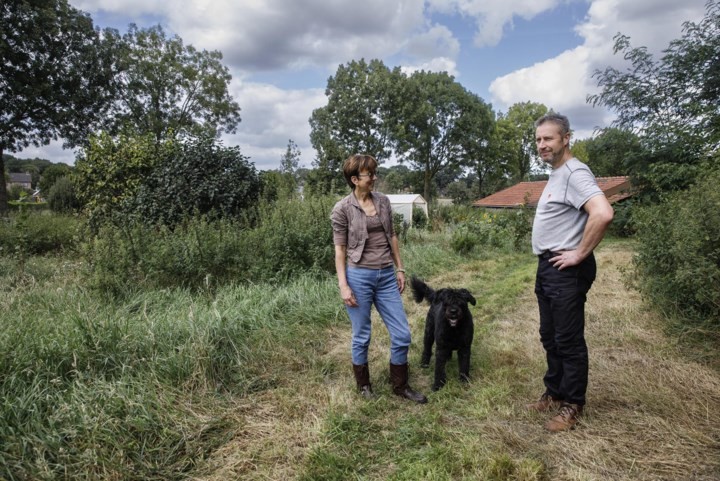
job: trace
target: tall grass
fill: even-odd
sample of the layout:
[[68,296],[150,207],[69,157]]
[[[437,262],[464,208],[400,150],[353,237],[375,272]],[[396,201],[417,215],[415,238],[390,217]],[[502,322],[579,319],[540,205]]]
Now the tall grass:
[[[306,369],[321,374],[344,369],[317,356],[324,348],[325,329],[347,323],[333,274],[301,274],[282,282],[226,282],[211,289],[170,288],[126,289],[125,296],[109,297],[83,285],[81,260],[56,257],[31,257],[20,270],[19,260],[4,256],[0,259],[3,294],[0,298],[0,415],[0,478],[13,480],[40,479],[182,479],[202,465],[208,454],[231,438],[235,426],[225,417],[234,401],[249,394],[275,388],[288,373]],[[468,260],[445,249],[445,236],[416,232],[404,248],[404,260],[410,272],[426,277]]]
[[173,228],[149,225],[138,222],[127,222],[105,225],[85,243],[83,251],[88,261],[90,285],[103,291],[118,294],[134,288],[152,289],[173,287],[214,288],[229,282],[249,282],[282,281],[311,272],[329,272],[333,266],[332,234],[329,219],[333,198],[313,198],[302,202],[287,200],[261,206],[251,217],[258,219],[252,222],[236,219],[208,220],[204,218],[190,218]]

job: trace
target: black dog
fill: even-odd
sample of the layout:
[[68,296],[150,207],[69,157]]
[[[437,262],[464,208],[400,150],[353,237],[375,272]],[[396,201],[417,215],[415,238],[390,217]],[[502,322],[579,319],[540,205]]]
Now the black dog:
[[475,305],[476,300],[467,289],[458,289],[446,288],[436,291],[431,288],[420,279],[413,277],[411,283],[414,300],[419,303],[426,299],[430,302],[431,306],[427,314],[424,335],[424,345],[421,362],[421,367],[428,367],[432,353],[432,344],[436,343],[435,376],[432,391],[440,389],[446,382],[446,376],[445,365],[452,355],[452,350],[457,350],[460,378],[462,382],[469,382],[470,357],[474,328],[472,316],[468,307],[468,303]]

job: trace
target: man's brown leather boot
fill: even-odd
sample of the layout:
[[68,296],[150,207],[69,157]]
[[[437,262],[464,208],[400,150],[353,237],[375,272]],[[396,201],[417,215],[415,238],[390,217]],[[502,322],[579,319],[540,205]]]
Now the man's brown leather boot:
[[550,419],[545,425],[546,429],[552,432],[557,432],[566,431],[574,428],[574,427],[578,422],[583,410],[583,406],[567,403],[562,403],[557,415]]

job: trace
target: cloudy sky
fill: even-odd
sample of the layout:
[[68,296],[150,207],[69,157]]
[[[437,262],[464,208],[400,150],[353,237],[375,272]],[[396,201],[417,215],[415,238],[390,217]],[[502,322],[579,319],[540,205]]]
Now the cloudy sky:
[[[324,91],[328,77],[334,74],[338,66],[352,60],[380,58],[388,66],[449,72],[468,89],[492,104],[494,110],[504,112],[515,102],[536,101],[569,116],[577,138],[589,137],[595,128],[608,125],[613,114],[586,105],[585,97],[597,89],[592,73],[609,65],[620,67],[623,59],[613,54],[613,36],[619,32],[631,37],[632,46],[644,46],[658,55],[672,39],[680,37],[683,20],[699,21],[704,13],[705,0],[463,0],[69,0],[72,5],[91,14],[97,26],[118,28],[123,34],[131,21],[142,28],[157,24],[199,49],[220,50],[233,76],[230,91],[241,106],[242,121],[236,134],[224,137],[225,145],[237,145],[261,169],[277,168],[290,138],[300,147],[303,164],[309,167],[316,154],[309,141],[309,118],[313,109],[326,105]],[[73,163],[75,154],[54,143],[41,149],[28,148],[16,157],[45,157],[55,162]]]

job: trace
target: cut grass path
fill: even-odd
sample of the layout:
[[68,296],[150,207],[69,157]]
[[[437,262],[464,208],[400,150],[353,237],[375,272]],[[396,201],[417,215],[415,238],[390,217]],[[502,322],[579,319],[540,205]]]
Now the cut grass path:
[[378,400],[366,403],[355,392],[349,358],[350,325],[326,329],[312,365],[267,366],[279,370],[275,387],[238,400],[231,418],[238,426],[232,441],[214,453],[203,470],[206,480],[520,480],[720,480],[720,373],[685,357],[675,343],[664,335],[658,315],[644,308],[637,293],[624,285],[623,272],[633,256],[627,243],[606,243],[598,252],[598,277],[588,297],[586,331],[590,353],[590,382],[586,414],[578,430],[552,435],[542,429],[547,416],[524,411],[524,404],[538,397],[543,390],[544,354],[538,338],[537,306],[533,292],[535,261],[527,255],[475,261],[426,281],[433,287],[467,287],[479,301],[473,309],[476,331],[471,368],[472,384],[465,386],[458,383],[456,357],[448,365],[448,386],[431,394],[432,371],[418,368],[426,306],[414,304],[406,292],[405,303],[414,336],[410,357],[412,387],[429,394],[430,403],[421,407],[392,396],[387,378],[388,337],[378,318],[370,351],[370,371]]

